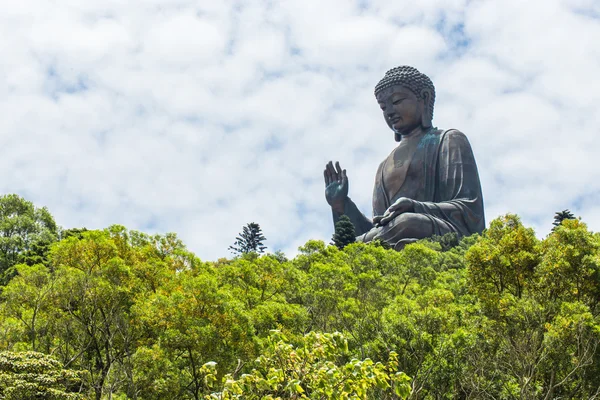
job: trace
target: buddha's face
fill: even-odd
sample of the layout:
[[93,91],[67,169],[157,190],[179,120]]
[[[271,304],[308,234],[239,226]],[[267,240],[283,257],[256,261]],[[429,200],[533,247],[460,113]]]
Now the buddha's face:
[[424,101],[419,99],[411,90],[403,86],[395,85],[381,91],[377,94],[376,98],[383,112],[384,118],[389,127],[396,132],[403,134],[409,133],[422,123],[422,115],[424,108]]

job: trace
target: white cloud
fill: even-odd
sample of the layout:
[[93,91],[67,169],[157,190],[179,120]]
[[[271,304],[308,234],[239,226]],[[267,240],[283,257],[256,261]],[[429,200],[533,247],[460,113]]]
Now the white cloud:
[[479,164],[488,221],[504,212],[516,212],[541,235],[549,230],[554,212],[568,207],[594,230],[600,230],[597,129],[600,124],[600,81],[594,78],[600,66],[600,13],[595,0],[507,2],[455,0],[410,2],[406,1],[250,1],[194,2],[190,0],[100,1],[23,1],[6,4],[0,17],[0,111],[1,168],[6,171],[0,185],[0,193],[17,192],[38,204],[48,206],[60,224],[69,227],[101,228],[116,222],[133,229],[161,232],[176,231],[203,260],[223,257],[244,223],[260,222],[271,248],[290,252],[310,238],[329,240],[333,222],[323,195],[322,168],[329,159],[339,159],[350,175],[351,196],[369,216],[374,173],[379,163],[395,145],[373,98],[372,89],[388,68],[408,63],[431,75],[437,90],[435,125],[462,129],[469,137]]

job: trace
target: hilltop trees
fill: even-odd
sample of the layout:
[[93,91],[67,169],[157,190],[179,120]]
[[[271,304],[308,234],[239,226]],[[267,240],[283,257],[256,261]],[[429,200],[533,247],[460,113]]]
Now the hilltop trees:
[[553,225],[555,227],[551,230],[555,230],[556,228],[557,227],[561,225],[562,221],[569,219],[575,219],[575,216],[567,209],[555,213]]
[[527,287],[532,285],[532,278],[535,268],[539,262],[539,243],[532,228],[524,228],[518,216],[511,213],[492,221],[485,235],[474,245],[470,249],[466,256],[466,260],[469,264],[469,281],[471,289],[486,303],[495,304],[506,292],[518,298],[522,297]]
[[61,363],[52,357],[41,353],[31,352],[0,352],[0,398],[7,400],[83,400],[84,396],[80,394],[82,390],[82,371],[76,371],[63,369]]
[[7,282],[14,274],[12,267],[20,263],[33,264],[46,262],[50,244],[57,240],[57,226],[51,214],[45,207],[37,208],[30,202],[15,194],[0,196],[0,281]]
[[[196,268],[199,263],[173,235],[153,236],[127,230],[120,226],[113,226],[106,230],[82,232],[80,236],[71,236],[56,244],[49,253],[47,264],[28,265],[22,264],[15,266],[17,274],[3,289],[0,305],[0,343],[7,349],[34,350],[53,355],[66,366],[86,372],[86,385],[97,399],[118,392],[134,395],[138,390],[134,369],[142,370],[142,366],[135,366],[137,352],[145,342],[152,348],[153,338],[160,338],[160,329],[154,330],[154,325],[146,325],[145,313],[160,310],[160,305],[166,301],[164,296],[152,296],[158,293],[169,293],[177,275],[183,279],[181,272]],[[161,314],[160,323],[168,321],[168,317]],[[188,364],[184,361],[181,369],[185,370]],[[158,300],[158,304],[146,301]],[[177,307],[174,311],[185,312]],[[201,322],[197,315],[194,320]],[[188,290],[194,294],[198,290]],[[212,310],[211,315],[218,315]]]
[[239,255],[240,254],[245,254],[253,252],[258,253],[263,253],[266,248],[263,243],[266,239],[262,232],[259,224],[252,222],[245,226],[233,245],[229,247],[233,254]]
[[25,399],[34,390],[33,398],[158,399],[192,400],[251,398],[311,399],[315,398],[396,399],[486,398],[513,399],[597,398],[600,386],[600,237],[578,219],[566,219],[542,240],[515,215],[509,214],[493,220],[484,234],[460,239],[450,236],[422,240],[396,252],[378,244],[350,243],[341,248],[312,240],[301,247],[295,259],[249,251],[250,255],[204,263],[188,250],[175,234],[148,235],[115,225],[103,230],[74,230],[52,244],[41,262],[30,265],[22,261],[11,267],[15,277],[0,286],[0,353],[0,393],[0,397]]
[[[327,333],[323,334],[311,332],[300,339],[300,344],[294,347],[284,335],[276,331],[271,334],[265,353],[254,362],[252,371],[236,380],[230,375],[226,377],[223,391],[211,394],[210,399],[230,400],[243,398],[253,400],[276,398],[295,399],[348,399],[387,398],[406,399],[410,393],[410,378],[398,369],[397,353],[391,352],[387,363],[374,362],[370,359],[345,361],[348,351],[348,343],[341,333]],[[216,382],[216,377],[208,370],[207,377]]]
[[476,389],[489,393],[495,381],[498,386],[495,390],[508,396],[525,399],[578,398],[596,398],[600,387],[598,377],[600,357],[598,350],[600,343],[599,305],[600,285],[600,236],[588,231],[586,226],[578,220],[569,219],[558,226],[548,238],[542,241],[536,239],[532,230],[524,227],[516,215],[508,215],[493,221],[489,230],[466,254],[469,284],[481,303],[486,326],[482,333],[487,339],[477,340],[487,356],[469,357],[477,369],[489,364],[485,372],[487,384]]
[[347,215],[342,215],[336,223],[335,226],[335,232],[332,238],[333,243],[340,249],[342,249],[347,245],[355,242],[355,237],[356,235],[354,226]]

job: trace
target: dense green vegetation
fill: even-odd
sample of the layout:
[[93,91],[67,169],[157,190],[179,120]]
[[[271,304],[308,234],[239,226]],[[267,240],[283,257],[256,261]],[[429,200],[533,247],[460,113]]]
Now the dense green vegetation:
[[[38,240],[19,240],[20,230],[3,230],[2,269],[7,272],[0,299],[0,396],[23,389],[21,398],[164,399],[303,399],[401,399],[586,399],[600,396],[600,238],[577,219],[566,219],[542,241],[513,214],[493,220],[485,234],[462,239],[443,237],[412,244],[399,253],[378,245],[348,244],[342,250],[319,241],[308,241],[292,261],[281,255],[247,253],[233,259],[204,262],[190,252],[175,235],[149,235],[116,225],[103,230],[58,230],[48,214],[38,211]],[[0,226],[8,226],[19,213],[2,213]]]

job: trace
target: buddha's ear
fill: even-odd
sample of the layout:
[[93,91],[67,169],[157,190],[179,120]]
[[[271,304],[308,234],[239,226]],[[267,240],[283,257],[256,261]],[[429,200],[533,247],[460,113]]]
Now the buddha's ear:
[[430,89],[423,89],[421,92],[421,100],[423,103],[422,105],[421,124],[423,128],[428,128],[432,126],[432,119],[430,103],[432,95]]

